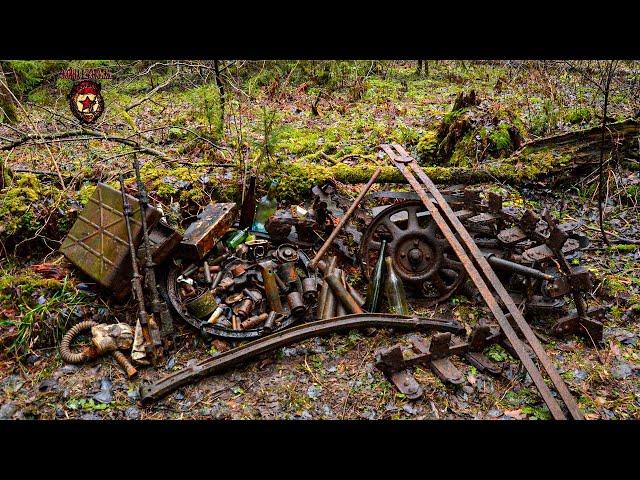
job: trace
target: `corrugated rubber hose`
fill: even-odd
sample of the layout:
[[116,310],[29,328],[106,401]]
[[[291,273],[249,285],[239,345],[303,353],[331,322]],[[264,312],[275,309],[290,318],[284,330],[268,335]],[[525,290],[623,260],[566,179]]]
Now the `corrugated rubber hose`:
[[91,349],[87,348],[83,351],[79,353],[73,353],[70,347],[71,343],[80,332],[91,329],[94,326],[98,325],[96,321],[87,320],[79,323],[74,326],[64,335],[60,345],[60,354],[63,360],[68,363],[73,364],[83,363],[96,357],[91,354]]

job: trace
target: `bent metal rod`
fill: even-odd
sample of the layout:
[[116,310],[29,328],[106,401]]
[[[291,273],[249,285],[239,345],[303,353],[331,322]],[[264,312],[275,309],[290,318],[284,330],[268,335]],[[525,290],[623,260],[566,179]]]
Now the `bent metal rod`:
[[[567,386],[553,365],[541,344],[480,250],[432,181],[403,147],[397,144],[382,144],[382,148],[414,189],[460,260],[505,334],[540,393],[554,419],[567,419],[560,404],[544,381],[541,373],[525,350],[524,345],[509,322],[484,279],[443,216],[449,221],[490,284],[504,304],[545,370],[574,420],[584,418]],[[432,195],[438,205],[437,207],[429,197],[427,191]],[[428,191],[417,181],[416,174]]]

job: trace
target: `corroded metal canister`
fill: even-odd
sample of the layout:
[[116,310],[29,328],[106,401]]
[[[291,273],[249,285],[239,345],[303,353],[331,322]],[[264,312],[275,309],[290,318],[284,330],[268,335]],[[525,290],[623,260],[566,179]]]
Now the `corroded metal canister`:
[[249,298],[246,298],[239,303],[239,304],[234,307],[234,312],[238,316],[240,323],[249,317],[254,306],[254,302]]
[[241,323],[241,329],[244,330],[251,329],[257,327],[262,324],[266,321],[268,317],[268,313],[262,313],[262,314],[251,317]]
[[302,287],[304,302],[308,305],[312,305],[316,301],[318,293],[317,290],[317,285],[315,277],[309,277],[302,280]]
[[268,315],[266,322],[265,320],[264,329],[267,331],[272,331],[275,327],[275,321],[279,313],[275,311],[271,311]]
[[205,290],[198,296],[186,303],[187,310],[193,315],[198,318],[205,318],[212,314],[218,306],[215,296],[210,290]]
[[295,291],[287,294],[287,302],[289,306],[290,311],[292,315],[297,316],[301,314],[305,311],[305,306],[303,301],[302,296],[299,292]]
[[251,261],[256,262],[260,261],[264,259],[268,252],[269,241],[262,239],[257,239],[252,241],[244,242],[248,249],[248,256]]

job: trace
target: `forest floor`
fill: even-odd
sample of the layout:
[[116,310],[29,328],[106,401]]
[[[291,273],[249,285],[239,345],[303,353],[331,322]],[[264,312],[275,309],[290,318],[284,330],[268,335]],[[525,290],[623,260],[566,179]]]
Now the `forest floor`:
[[[141,368],[139,377],[130,382],[113,360],[105,358],[81,366],[63,364],[58,352],[59,338],[74,323],[99,313],[107,321],[134,322],[134,303],[118,304],[65,261],[57,249],[99,180],[115,186],[118,171],[131,175],[127,145],[90,138],[37,146],[32,142],[0,153],[5,166],[17,171],[5,180],[0,199],[0,335],[4,346],[0,361],[0,418],[167,419],[243,418],[314,419],[545,419],[551,416],[519,362],[499,347],[491,349],[491,358],[504,366],[501,376],[489,376],[456,359],[452,360],[465,374],[465,382],[457,387],[445,385],[426,368],[413,372],[426,393],[416,401],[407,400],[374,366],[374,351],[408,339],[409,333],[384,330],[369,334],[355,331],[308,340],[183,388],[149,408],[138,406],[138,387],[229,347],[225,342],[206,343],[189,325],[179,324],[176,349],[162,368]],[[280,178],[278,197],[281,207],[304,202],[310,188],[331,177],[331,168],[389,164],[375,147],[390,140],[407,146],[425,165],[479,167],[491,158],[506,158],[518,147],[502,126],[514,127],[522,141],[598,125],[598,91],[577,73],[516,64],[468,62],[431,62],[429,73],[417,76],[414,62],[370,63],[334,62],[327,73],[325,64],[287,62],[283,65],[264,65],[245,78],[227,69],[225,122],[218,122],[218,87],[185,70],[167,87],[139,106],[125,108],[174,75],[174,70],[160,71],[150,85],[148,76],[129,72],[104,83],[106,113],[92,129],[141,142],[176,162],[141,153],[144,180],[152,200],[177,228],[184,229],[209,201],[240,200],[243,179],[247,171],[256,170],[261,192],[270,177]],[[637,245],[605,245],[599,235],[596,196],[597,175],[592,170],[569,184],[552,188],[541,180],[531,183],[487,182],[473,187],[501,192],[512,204],[540,209],[545,206],[560,218],[582,220],[580,230],[592,243],[573,260],[593,272],[596,279],[588,306],[606,305],[604,343],[597,346],[581,337],[550,338],[543,344],[588,419],[640,419],[640,251]],[[17,131],[49,133],[79,128],[69,116],[65,98],[69,85],[60,81],[45,83],[25,94],[25,112],[12,128],[0,124],[0,137],[14,139]],[[638,161],[630,158],[609,169],[604,229],[629,238],[638,238]],[[464,113],[472,115],[475,126],[444,159],[434,154],[433,139],[459,93],[475,90],[482,103]],[[483,304],[458,294],[437,309],[437,316],[452,317],[468,326],[491,315]],[[632,117],[638,108],[626,85],[635,85],[636,71],[622,70],[609,112],[613,120]],[[20,169],[55,172],[53,158],[63,174],[65,189],[56,174],[18,173]],[[360,186],[336,182],[342,194],[353,196]],[[363,292],[362,279],[356,274],[350,280]],[[417,314],[435,313],[414,306]]]

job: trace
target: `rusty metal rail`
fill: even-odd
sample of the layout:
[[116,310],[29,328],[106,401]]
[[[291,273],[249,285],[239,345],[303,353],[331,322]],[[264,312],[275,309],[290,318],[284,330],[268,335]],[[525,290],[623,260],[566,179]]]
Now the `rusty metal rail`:
[[[544,381],[541,373],[525,350],[524,345],[511,325],[487,283],[491,285],[502,302],[505,306],[551,380],[573,419],[584,419],[574,398],[532,330],[480,250],[435,185],[401,145],[380,145],[416,192],[465,268],[517,354],[549,409],[554,419],[567,419],[560,404]],[[427,190],[417,181],[415,174],[421,180]],[[438,206],[430,199],[427,191],[431,194]],[[477,265],[485,276],[486,280],[478,270]],[[455,233],[446,221],[455,229]],[[462,246],[461,240],[469,252]],[[447,220],[442,216],[441,209]],[[474,258],[475,265],[469,254]]]
[[464,332],[464,327],[454,320],[432,319],[384,314],[363,314],[361,315],[349,315],[302,324],[267,336],[219,354],[212,358],[202,361],[195,365],[169,375],[150,385],[143,385],[140,390],[142,403],[146,404],[156,401],[182,386],[195,382],[201,379],[264,353],[313,337],[344,330],[359,328],[400,328],[416,330],[434,330],[459,334]]

